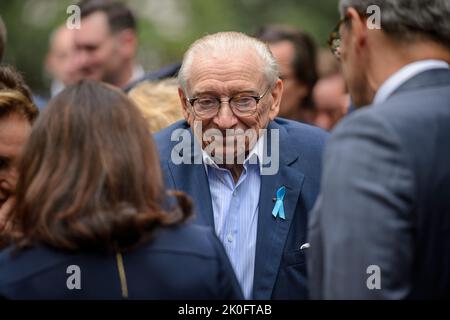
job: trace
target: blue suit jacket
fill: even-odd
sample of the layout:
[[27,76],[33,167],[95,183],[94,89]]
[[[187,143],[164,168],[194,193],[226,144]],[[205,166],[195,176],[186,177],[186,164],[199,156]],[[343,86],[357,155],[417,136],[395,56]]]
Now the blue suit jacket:
[[[131,299],[244,299],[222,245],[211,229],[189,224],[171,228],[157,229],[153,240],[138,247],[133,251],[123,254],[123,260],[130,300]],[[0,298],[15,299],[122,299],[122,294],[115,254],[104,254],[80,252],[73,253],[52,249],[45,246],[38,246],[20,252],[16,255],[12,255],[13,247],[0,251]],[[67,268],[74,265],[80,267],[81,290],[68,290],[67,281],[72,274],[67,272]]]
[[[308,214],[316,199],[319,189],[322,150],[327,134],[320,129],[299,123],[278,118],[268,124],[268,142],[271,138],[270,129],[278,129],[280,141],[279,149],[280,157],[279,171],[274,175],[261,175],[261,182],[254,278],[253,295],[254,299],[302,299],[307,298],[307,282],[306,275],[305,252],[299,248],[307,241],[307,228]],[[203,163],[197,164],[175,164],[171,159],[171,153],[175,152],[182,156],[183,150],[177,150],[178,141],[171,141],[172,132],[178,129],[188,129],[189,135],[192,139],[192,132],[185,121],[180,121],[158,133],[155,136],[159,151],[167,188],[181,190],[189,194],[194,200],[196,216],[194,222],[201,225],[214,226],[213,212],[208,180]],[[274,218],[272,212],[277,189],[282,186],[286,186],[286,195],[284,201],[286,219]],[[192,153],[192,161],[199,155]]]

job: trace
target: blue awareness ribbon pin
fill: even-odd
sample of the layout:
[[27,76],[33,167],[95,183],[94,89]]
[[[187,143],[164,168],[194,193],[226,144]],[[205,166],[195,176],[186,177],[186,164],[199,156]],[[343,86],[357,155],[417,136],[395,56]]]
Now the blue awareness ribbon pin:
[[283,203],[286,191],[286,188],[283,186],[277,190],[276,197],[276,202],[273,209],[272,214],[275,218],[278,216],[282,219],[284,220],[285,219],[284,204],[285,203]]

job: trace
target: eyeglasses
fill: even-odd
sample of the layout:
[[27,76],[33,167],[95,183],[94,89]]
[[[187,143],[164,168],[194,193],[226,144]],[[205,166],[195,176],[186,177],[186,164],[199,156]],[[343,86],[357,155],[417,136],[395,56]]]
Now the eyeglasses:
[[330,34],[328,41],[328,44],[329,48],[334,56],[339,60],[341,56],[340,48],[341,44],[341,36],[339,31],[342,24],[347,21],[348,17],[343,17],[345,18],[341,18],[336,26]]
[[[253,115],[257,109],[257,105],[261,99],[265,96],[271,87],[269,86],[263,94],[259,96],[254,96],[247,94],[238,94],[230,98],[226,101],[229,105],[233,113],[237,116],[247,117]],[[223,102],[219,97],[210,95],[206,95],[195,98],[187,98],[187,100],[191,105],[195,115],[201,119],[209,119],[214,117],[218,114],[220,107]]]

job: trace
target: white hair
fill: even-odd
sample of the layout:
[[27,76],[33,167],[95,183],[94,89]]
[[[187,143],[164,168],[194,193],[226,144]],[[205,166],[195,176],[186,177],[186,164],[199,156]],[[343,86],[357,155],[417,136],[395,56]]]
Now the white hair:
[[263,66],[263,71],[269,84],[273,85],[279,77],[279,72],[277,63],[272,54],[267,44],[257,39],[239,32],[220,32],[214,34],[205,36],[199,39],[192,44],[184,55],[183,61],[178,76],[179,86],[185,91],[186,91],[189,78],[189,73],[195,57],[199,55],[220,55],[225,56],[228,54],[236,52],[241,52],[245,50],[251,50],[259,56]]

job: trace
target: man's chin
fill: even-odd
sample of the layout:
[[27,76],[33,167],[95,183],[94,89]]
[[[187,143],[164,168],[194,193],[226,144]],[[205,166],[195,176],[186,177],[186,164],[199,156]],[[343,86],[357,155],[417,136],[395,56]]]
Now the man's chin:
[[245,156],[246,152],[237,152],[234,150],[226,150],[225,152],[215,153],[212,154],[211,157],[216,163],[216,164],[237,165],[242,165],[246,157]]

